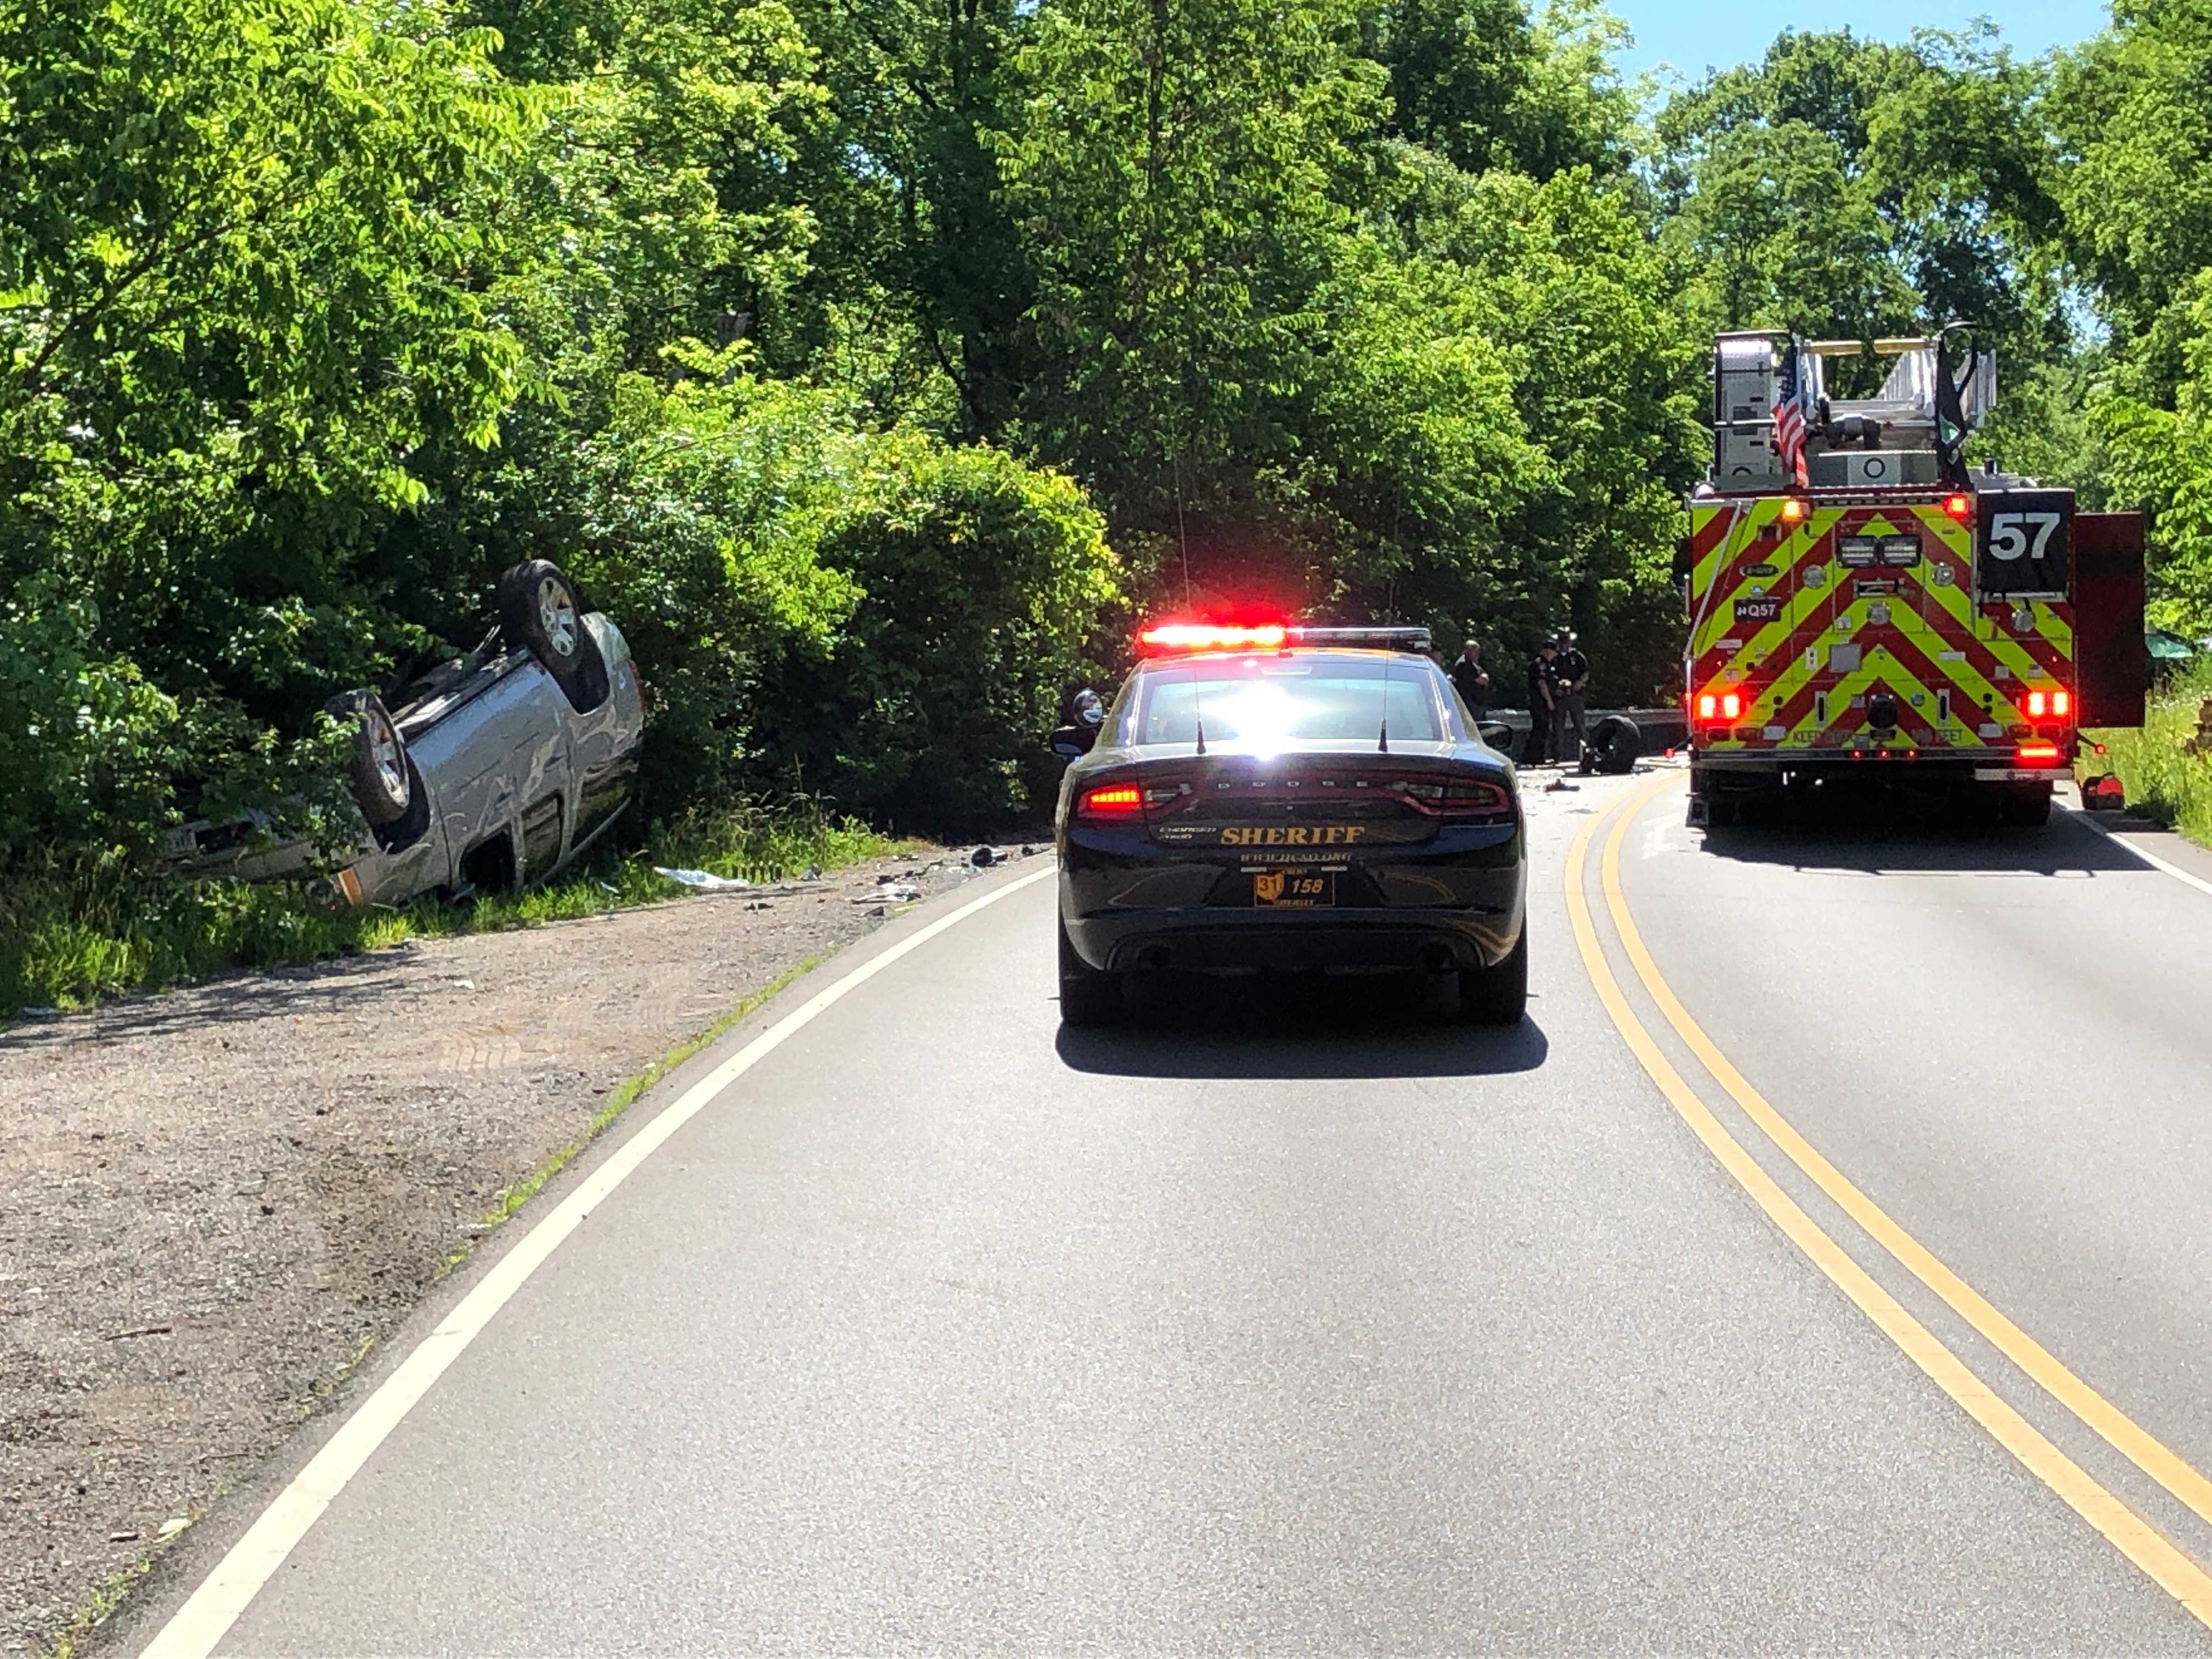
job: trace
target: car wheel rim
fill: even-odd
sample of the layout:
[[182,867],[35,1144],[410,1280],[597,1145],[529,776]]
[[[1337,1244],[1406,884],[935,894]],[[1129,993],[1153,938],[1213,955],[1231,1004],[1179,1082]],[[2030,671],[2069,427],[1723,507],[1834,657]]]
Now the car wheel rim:
[[576,635],[576,614],[574,601],[564,584],[554,577],[543,579],[538,593],[538,606],[544,631],[552,649],[563,658],[574,653]]
[[371,726],[370,745],[372,760],[387,795],[393,802],[403,802],[407,799],[408,787],[404,764],[396,734],[387,724],[374,721]]

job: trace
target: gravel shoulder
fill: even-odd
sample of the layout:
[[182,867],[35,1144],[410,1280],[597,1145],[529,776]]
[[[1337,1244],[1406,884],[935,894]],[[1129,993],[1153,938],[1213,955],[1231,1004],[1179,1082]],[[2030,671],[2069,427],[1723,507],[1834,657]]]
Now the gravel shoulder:
[[46,1652],[79,1614],[312,1414],[483,1227],[486,1212],[588,1128],[611,1092],[783,974],[867,934],[908,897],[899,880],[932,896],[973,874],[963,854],[894,856],[758,894],[720,894],[514,932],[434,940],[304,969],[239,977],[0,1030],[0,1652]]

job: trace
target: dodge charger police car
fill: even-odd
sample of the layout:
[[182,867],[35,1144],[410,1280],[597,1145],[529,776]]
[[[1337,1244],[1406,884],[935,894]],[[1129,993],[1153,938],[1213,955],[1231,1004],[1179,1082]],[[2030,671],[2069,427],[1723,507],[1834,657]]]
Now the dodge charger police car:
[[1527,981],[1525,838],[1514,768],[1479,734],[1443,672],[1426,656],[1427,630],[1169,623],[1143,632],[1139,662],[1109,708],[1091,692],[1078,698],[1078,723],[1054,732],[1054,750],[1072,757],[1058,800],[1059,967],[1062,1020],[1088,1025],[1119,1018],[1131,975],[1154,971],[1421,969],[1455,975],[1466,1018],[1508,1024],[1523,1017]]

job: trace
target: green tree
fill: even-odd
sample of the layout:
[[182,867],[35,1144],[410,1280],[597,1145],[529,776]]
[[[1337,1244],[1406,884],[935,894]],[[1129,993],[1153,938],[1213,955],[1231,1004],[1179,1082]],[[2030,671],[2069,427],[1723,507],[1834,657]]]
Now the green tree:
[[[13,640],[16,678],[92,676],[112,693],[87,696],[94,714],[71,735],[97,775],[147,777],[150,768],[283,779],[286,757],[238,725],[241,712],[304,738],[331,677],[356,677],[398,633],[356,561],[380,524],[425,499],[424,447],[492,443],[520,353],[486,293],[503,256],[490,210],[532,119],[529,106],[490,71],[489,35],[446,30],[435,9],[382,9],[326,0],[149,0],[126,7],[62,0],[58,7],[0,11],[0,145],[12,175],[0,210],[0,589],[34,623]],[[154,830],[140,788],[107,815],[112,838],[144,840]]]
[[1325,0],[1066,0],[1041,12],[1020,58],[1027,94],[1000,152],[1008,199],[1036,267],[1036,292],[1029,318],[1036,372],[1021,406],[1020,436],[1102,489],[1118,525],[1155,533],[1174,522],[1178,502],[1222,488],[1249,488],[1255,467],[1292,446],[1274,405],[1320,346],[1312,299],[1354,216],[1346,204],[1362,168],[1350,142],[1376,121],[1382,70],[1350,50],[1349,19]]
[[1432,151],[1470,173],[1498,167],[1545,179],[1574,166],[1613,173],[1627,166],[1633,108],[1608,57],[1625,34],[1618,22],[1592,5],[1555,7],[1532,20],[1525,0],[1388,0],[1360,8],[1360,49],[1387,69],[1390,112],[1382,132]]
[[1977,323],[2015,375],[2057,360],[2072,343],[2063,316],[2051,149],[2042,124],[2043,71],[2016,61],[1990,30],[1958,33],[1922,31],[1905,47],[1859,40],[1848,31],[1780,35],[1759,64],[1718,72],[1670,100],[1656,121],[1666,241],[1698,327],[1788,326],[1837,338],[1918,331],[1960,319]]
[[2073,53],[2062,55],[2051,103],[2051,124],[2067,160],[2056,183],[2069,252],[2094,286],[2100,309],[2114,331],[2124,379],[2154,404],[2172,404],[2196,334],[2198,276],[2212,263],[2212,103],[2203,90],[2212,81],[2212,15],[2185,0],[2118,0],[2112,28]]

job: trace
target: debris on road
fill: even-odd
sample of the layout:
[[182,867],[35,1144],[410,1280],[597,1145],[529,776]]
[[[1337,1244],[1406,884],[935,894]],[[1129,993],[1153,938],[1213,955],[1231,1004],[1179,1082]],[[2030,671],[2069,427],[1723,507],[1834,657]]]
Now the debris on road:
[[911,882],[894,880],[871,892],[854,895],[850,902],[858,905],[877,904],[886,901],[899,903],[913,902],[923,896],[921,889]]
[[[656,873],[687,887],[703,892],[747,891],[754,890],[756,884],[740,878],[722,877],[701,870],[654,866]],[[809,874],[810,879],[819,872],[811,866]]]
[[970,855],[969,863],[976,867],[987,867],[1000,860],[1000,856],[991,846],[978,846]]

